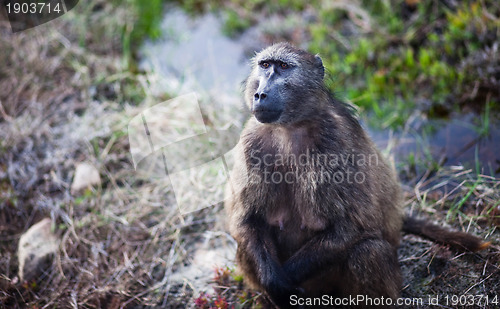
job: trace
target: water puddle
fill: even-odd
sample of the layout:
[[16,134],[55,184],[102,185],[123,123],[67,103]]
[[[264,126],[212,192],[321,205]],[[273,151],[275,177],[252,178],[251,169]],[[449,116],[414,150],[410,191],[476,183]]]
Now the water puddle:
[[250,48],[245,45],[243,36],[236,40],[230,39],[222,33],[222,21],[215,15],[210,13],[194,18],[190,17],[180,9],[176,8],[167,9],[161,26],[163,37],[155,42],[146,42],[141,50],[142,60],[140,66],[145,69],[152,70],[160,75],[163,90],[170,93],[183,94],[194,91],[216,97],[224,95],[228,95],[239,100],[242,82],[249,73],[248,56]]
[[468,114],[454,119],[446,120],[427,120],[410,122],[404,132],[394,132],[370,130],[370,134],[378,146],[383,149],[391,148],[397,162],[414,162],[416,166],[416,176],[426,171],[417,163],[422,162],[428,167],[433,163],[442,166],[462,166],[489,176],[500,176],[500,123],[493,123],[485,128],[481,127],[476,115]]

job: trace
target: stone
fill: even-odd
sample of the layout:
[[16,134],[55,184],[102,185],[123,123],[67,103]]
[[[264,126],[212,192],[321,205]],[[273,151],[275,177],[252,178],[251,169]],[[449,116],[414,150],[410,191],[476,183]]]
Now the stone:
[[94,185],[100,185],[101,181],[100,176],[98,171],[92,164],[85,162],[79,163],[76,167],[74,178],[71,187],[71,191],[73,194],[85,189],[89,188]]
[[30,227],[20,238],[18,246],[18,253],[19,269],[18,274],[21,281],[27,281],[35,279],[50,267],[53,258],[57,252],[59,247],[59,238],[51,231],[52,219],[46,218]]

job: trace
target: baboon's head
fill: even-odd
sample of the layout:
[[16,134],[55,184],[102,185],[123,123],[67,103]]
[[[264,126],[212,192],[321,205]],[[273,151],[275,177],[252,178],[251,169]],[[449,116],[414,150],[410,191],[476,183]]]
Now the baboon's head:
[[256,55],[252,63],[252,71],[246,82],[245,100],[252,113],[260,123],[288,124],[293,123],[306,119],[317,111],[316,105],[323,101],[318,97],[323,91],[324,68],[321,58],[302,50],[298,49],[287,43],[277,43],[263,50]]

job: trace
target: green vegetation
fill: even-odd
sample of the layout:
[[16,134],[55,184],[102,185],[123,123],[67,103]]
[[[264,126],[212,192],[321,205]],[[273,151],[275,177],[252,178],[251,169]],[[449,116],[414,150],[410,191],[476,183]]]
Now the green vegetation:
[[247,19],[244,19],[240,18],[238,14],[234,11],[230,10],[226,10],[226,16],[225,23],[223,29],[224,33],[229,36],[233,37],[245,30],[251,26],[251,22]]
[[[487,84],[477,67],[462,64],[473,59],[477,54],[490,48],[495,41],[500,24],[500,20],[490,16],[498,16],[498,7],[494,7],[492,1],[464,1],[457,7],[449,7],[435,2],[419,1],[413,7],[409,1],[363,1],[363,7],[372,19],[367,29],[362,29],[359,35],[345,34],[344,38],[350,42],[348,46],[333,42],[328,36],[333,32],[341,33],[346,21],[346,15],[333,14],[337,18],[324,17],[311,26],[312,39],[311,50],[328,56],[325,65],[336,79],[335,85],[346,89],[348,97],[361,107],[373,112],[377,119],[382,119],[382,127],[391,126],[401,127],[416,107],[431,116],[445,116],[457,110],[462,104],[477,100],[484,105],[480,98],[470,96],[470,92],[476,82]],[[495,88],[486,88],[485,92],[495,92]],[[325,12],[321,16],[326,16],[330,12]]]
[[133,25],[133,28],[131,36],[133,41],[136,42],[140,41],[147,37],[154,39],[159,38],[161,34],[160,27],[161,20],[163,11],[163,1],[161,0],[139,1],[141,0],[129,0],[133,5],[135,9],[136,15],[136,21]]
[[135,71],[133,54],[140,45],[141,42],[146,38],[156,39],[160,37],[161,33],[160,27],[163,10],[163,0],[157,0],[143,1],[139,0],[120,0],[120,2],[126,2],[121,5],[129,5],[133,16],[133,22],[125,26],[123,30],[123,55],[128,67]]

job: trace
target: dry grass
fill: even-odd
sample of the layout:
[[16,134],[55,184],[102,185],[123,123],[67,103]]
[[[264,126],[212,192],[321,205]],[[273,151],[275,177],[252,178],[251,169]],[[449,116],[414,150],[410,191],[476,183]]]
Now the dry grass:
[[[116,34],[128,22],[126,9],[113,7],[102,1],[93,1],[69,17],[19,34],[11,34],[9,24],[0,24],[0,69],[0,210],[0,304],[9,308],[38,307],[70,307],[107,308],[154,306],[184,307],[190,297],[210,288],[206,282],[212,278],[219,254],[230,260],[234,254],[234,243],[217,225],[221,204],[182,215],[177,209],[171,184],[166,177],[155,178],[135,171],[131,160],[127,131],[128,122],[148,107],[164,100],[169,95],[152,93],[150,86],[155,75],[131,75],[122,66],[120,39],[116,41]],[[17,242],[24,231],[43,217],[50,217],[56,222],[55,232],[61,239],[60,249],[51,269],[36,281],[20,282],[17,276]],[[73,195],[70,188],[76,162],[88,161],[98,168],[102,181],[100,187]],[[207,98],[201,104],[208,129],[214,129],[222,120],[220,110]],[[177,149],[177,156],[185,157],[195,149]],[[186,112],[181,109],[167,111],[172,116]],[[99,11],[88,14],[96,6],[100,7]],[[182,186],[188,187],[191,180],[187,179]],[[137,92],[141,105],[136,107]],[[113,20],[105,20],[103,16],[112,16]],[[220,146],[217,142],[210,144],[215,148]],[[189,266],[198,263],[198,270]],[[218,142],[228,143],[227,137]],[[203,256],[214,258],[208,262]]]
[[[428,217],[440,225],[447,225],[446,222],[450,223],[450,227],[475,234],[493,243],[489,249],[475,254],[458,252],[412,235],[404,235],[399,251],[400,261],[404,276],[403,297],[416,298],[430,295],[439,297],[443,306],[445,296],[459,295],[487,295],[491,298],[498,294],[500,279],[500,247],[498,243],[498,232],[500,204],[500,182],[494,177],[478,174],[458,166],[449,168],[442,168],[438,172],[419,181],[415,187],[407,191],[407,208],[409,212]],[[495,308],[494,304],[487,304],[483,303],[479,308]],[[428,303],[424,308],[431,307]],[[453,308],[458,306],[449,306]]]
[[[175,206],[170,184],[165,179],[151,180],[149,175],[136,174],[131,162],[126,128],[129,120],[160,98],[148,96],[148,76],[132,76],[121,67],[120,42],[114,39],[127,10],[114,8],[96,0],[69,18],[13,35],[8,24],[0,24],[0,64],[0,104],[0,182],[1,186],[0,245],[0,304],[9,307],[41,306],[110,308],[164,305],[189,296],[195,286],[190,282],[171,282],[173,272],[188,263],[200,239],[210,241],[204,246],[226,243],[226,234],[205,234],[213,228],[221,206],[208,208],[182,216]],[[56,222],[55,231],[61,240],[60,251],[51,270],[34,282],[18,282],[16,248],[20,234],[43,217],[50,217]],[[100,187],[80,194],[71,194],[70,187],[76,162],[89,161],[99,169],[103,181]],[[133,101],[123,95],[123,86],[131,82],[143,93],[143,107],[133,107]],[[115,21],[103,21],[101,16],[115,12]],[[104,6],[95,14],[83,14],[96,5]],[[86,35],[86,30],[96,28],[90,33],[101,33],[103,37]]]
[[[233,259],[234,243],[221,227],[221,204],[184,214],[177,209],[173,187],[168,179],[134,171],[130,153],[127,126],[130,120],[148,107],[163,101],[173,94],[158,93],[151,90],[156,78],[153,74],[132,75],[123,68],[117,31],[131,21],[125,9],[113,7],[102,1],[93,1],[87,5],[81,4],[79,14],[13,36],[6,22],[0,25],[0,76],[0,305],[10,308],[38,307],[77,308],[195,307],[195,301],[203,290],[212,293],[210,284],[216,264]],[[469,171],[442,170],[440,174],[420,183],[408,195],[408,208],[428,213],[441,222],[448,218],[454,226],[483,236],[495,243],[490,250],[479,254],[461,254],[412,236],[405,236],[400,252],[401,263],[406,278],[403,296],[414,297],[429,294],[498,293],[500,280],[498,265],[499,183],[497,179],[475,175]],[[50,270],[36,281],[18,282],[16,248],[20,235],[43,217],[50,217],[56,222],[55,231],[61,240],[60,249]],[[173,154],[182,159],[193,153],[228,148],[241,127],[238,102],[218,102],[207,96],[201,103],[203,120],[208,129],[216,129],[231,121],[234,127],[228,136],[212,140],[203,140],[194,148],[176,148]],[[98,168],[102,181],[100,187],[73,195],[70,190],[75,163],[89,161]],[[217,273],[218,293],[233,302],[241,301],[230,293],[242,293],[242,286],[234,278],[230,280]],[[187,178],[176,184],[186,189],[187,203],[200,203],[195,180]],[[221,175],[203,170],[200,182],[210,182]],[[170,109],[168,115],[181,117],[187,111]],[[96,13],[89,13],[96,4],[102,8]],[[103,16],[114,16],[112,20],[104,20]],[[250,293],[244,297],[259,297]]]

